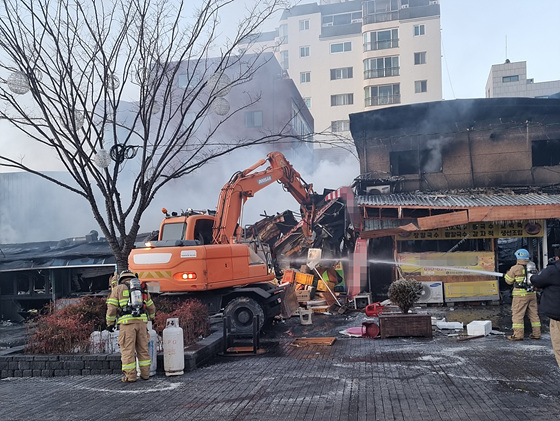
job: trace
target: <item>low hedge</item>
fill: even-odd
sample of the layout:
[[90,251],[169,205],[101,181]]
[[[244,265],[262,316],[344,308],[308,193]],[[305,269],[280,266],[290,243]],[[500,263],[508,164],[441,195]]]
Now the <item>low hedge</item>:
[[[29,342],[24,349],[25,354],[50,354],[87,353],[91,349],[90,336],[93,331],[100,331],[105,328],[106,298],[98,297],[83,297],[76,302],[59,309],[50,303],[43,311],[28,323]],[[168,318],[179,318],[179,326],[183,328],[185,347],[194,343],[210,334],[209,314],[206,306],[196,299],[181,300],[152,297],[156,308],[156,317],[153,324],[154,330],[161,336]]]

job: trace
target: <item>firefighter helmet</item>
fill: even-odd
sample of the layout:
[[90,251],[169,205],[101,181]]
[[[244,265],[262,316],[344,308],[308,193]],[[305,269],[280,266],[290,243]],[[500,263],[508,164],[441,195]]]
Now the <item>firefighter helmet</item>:
[[515,257],[519,260],[526,260],[530,259],[530,257],[529,252],[525,249],[518,249],[515,253]]
[[136,278],[135,274],[131,271],[129,270],[125,270],[121,272],[119,276],[119,283],[124,281],[125,279],[132,278]]

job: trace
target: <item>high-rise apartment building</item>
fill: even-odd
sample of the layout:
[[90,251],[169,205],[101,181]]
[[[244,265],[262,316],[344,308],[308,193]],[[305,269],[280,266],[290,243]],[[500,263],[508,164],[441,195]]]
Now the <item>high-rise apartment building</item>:
[[527,78],[527,66],[525,61],[517,62],[511,62],[507,60],[502,64],[492,65],[486,86],[486,98],[513,97],[546,98],[553,96],[557,97],[560,92],[560,80],[535,83],[533,78]]
[[294,82],[312,113],[315,124],[315,132],[324,134],[315,136],[315,149],[329,147],[320,141],[350,140],[349,114],[391,106],[441,100],[442,96],[440,15],[439,0],[356,0],[350,1],[322,0],[320,4],[314,3],[301,4],[284,11],[280,19],[278,29],[274,32],[261,34],[251,48],[273,47],[280,64]]

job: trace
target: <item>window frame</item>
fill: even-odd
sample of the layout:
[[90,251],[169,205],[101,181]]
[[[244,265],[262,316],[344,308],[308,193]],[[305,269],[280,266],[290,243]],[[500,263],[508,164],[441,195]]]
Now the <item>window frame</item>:
[[519,82],[519,75],[511,75],[509,76],[503,76],[502,79],[502,83],[506,83]]
[[331,95],[331,107],[338,106],[353,105],[354,103],[354,97],[353,93],[345,93],[343,94],[337,94]]
[[331,132],[334,133],[346,132],[350,131],[350,121],[348,120],[337,120],[335,121],[331,121]]
[[[350,41],[342,41],[344,42],[332,43],[330,45],[330,53],[333,54],[338,54],[352,51],[352,42]],[[333,47],[335,47],[336,46],[342,46],[342,49],[339,51],[333,51]]]
[[304,72],[300,72],[300,83],[310,83],[311,81],[311,73],[310,71],[306,71]]
[[[245,111],[244,116],[244,127],[247,128],[259,128],[263,127],[263,111],[261,110],[253,110],[251,111]],[[259,116],[259,119],[254,117]]]
[[419,25],[414,25],[414,36],[421,36],[425,35],[425,24],[417,24]]
[[392,176],[407,175],[419,175],[433,173],[443,173],[443,158],[441,150],[437,148],[425,148],[420,150],[390,151],[389,156],[390,172]]
[[310,46],[306,45],[308,46],[300,46],[300,58],[310,57]]
[[414,65],[422,65],[426,64],[427,60],[427,55],[426,51],[421,51],[423,52],[415,52],[414,55]]
[[560,138],[558,139],[536,139],[531,141],[532,163],[531,162],[532,167],[545,167],[560,166]]
[[426,93],[427,91],[427,80],[418,80],[420,81],[415,81],[415,93]]
[[[363,33],[363,51],[375,51],[388,49],[395,48],[399,47],[399,28],[391,28],[375,31],[371,31]],[[379,35],[386,33],[387,31],[390,36],[388,39],[379,40]]]
[[331,68],[330,71],[330,80],[334,80],[351,79],[353,78],[353,68],[354,67],[350,66],[349,67],[339,68]]
[[[398,76],[400,75],[400,58],[397,54],[393,56],[375,57],[366,59],[363,61],[364,65],[364,79],[372,79],[385,77]],[[382,66],[380,69],[378,66],[381,61]],[[390,66],[387,65],[389,61]]]
[[[365,98],[365,107],[376,106],[381,106],[386,105],[397,104],[401,103],[400,83],[395,83],[391,84],[371,85],[364,88]],[[388,87],[391,88],[391,95],[380,95],[381,88],[386,91]],[[376,95],[372,95],[373,91],[377,91]],[[387,100],[383,100],[384,97]]]

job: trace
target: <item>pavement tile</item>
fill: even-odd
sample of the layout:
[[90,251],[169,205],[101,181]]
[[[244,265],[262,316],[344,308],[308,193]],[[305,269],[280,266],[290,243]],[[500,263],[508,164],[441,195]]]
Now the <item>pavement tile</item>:
[[121,384],[118,375],[71,376],[56,378],[11,378],[0,381],[0,420],[96,420],[103,419],[198,420],[418,420],[513,420],[560,419],[560,373],[551,350],[550,337],[546,333],[538,344],[527,342],[513,344],[502,337],[491,336],[460,343],[446,336],[432,339],[412,338],[371,339],[353,338],[338,338],[332,346],[310,345],[294,347],[291,339],[281,338],[261,341],[266,353],[257,356],[237,357],[218,356],[209,365],[180,376],[169,377],[158,375],[145,382]]
[[[510,342],[498,334],[461,342],[443,332],[436,332],[433,339],[417,338],[368,339],[343,337],[337,333],[342,327],[326,315],[313,318],[315,326],[332,324],[331,329],[315,330],[301,326],[294,317],[261,338],[261,346],[267,352],[256,356],[218,356],[205,366],[181,376],[168,377],[159,374],[148,381],[126,384],[120,383],[120,375],[97,375],[44,378],[33,377],[0,379],[0,419],[17,421],[40,420],[78,420],[123,419],[227,421],[294,420],[324,421],[333,420],[371,421],[378,420],[451,421],[460,420],[471,421],[560,419],[560,372],[552,352],[549,333],[545,333],[541,341]],[[331,346],[317,345],[293,346],[293,339],[313,335],[338,337]],[[360,320],[344,316],[347,326],[360,325]]]

